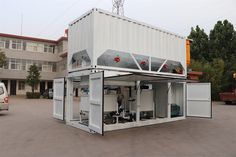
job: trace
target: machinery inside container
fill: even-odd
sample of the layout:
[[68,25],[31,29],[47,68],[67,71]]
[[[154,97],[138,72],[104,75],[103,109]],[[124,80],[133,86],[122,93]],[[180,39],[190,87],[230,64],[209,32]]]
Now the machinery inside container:
[[[109,78],[104,80],[104,84],[103,91],[104,97],[103,106],[104,104],[103,113],[103,118],[104,126],[116,126],[112,130],[118,129],[119,125],[126,124],[132,126],[132,124],[139,122],[143,122],[152,120],[169,118],[182,117],[184,112],[184,96],[184,83],[157,82],[150,80],[135,81],[130,78],[125,81],[120,78]],[[90,104],[89,93],[90,95],[89,86],[89,76],[82,76],[73,78],[73,112],[72,119],[73,123],[77,123],[81,125],[88,126],[89,124]]]

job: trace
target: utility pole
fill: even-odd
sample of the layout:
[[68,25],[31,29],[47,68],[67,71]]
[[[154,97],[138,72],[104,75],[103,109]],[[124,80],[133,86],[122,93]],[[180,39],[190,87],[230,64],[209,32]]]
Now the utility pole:
[[113,4],[112,12],[117,14],[118,15],[124,16],[124,1],[126,0],[112,0],[112,6]]

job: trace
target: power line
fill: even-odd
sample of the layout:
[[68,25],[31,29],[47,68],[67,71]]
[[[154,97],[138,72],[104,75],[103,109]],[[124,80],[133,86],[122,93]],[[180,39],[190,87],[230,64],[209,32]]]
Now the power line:
[[48,27],[53,25],[54,24],[60,19],[61,19],[61,17],[65,15],[69,10],[70,12],[70,8],[71,10],[75,5],[81,1],[82,0],[77,0],[73,2],[72,2],[70,6],[65,9],[66,10],[61,13],[51,21],[49,23],[48,22],[46,26],[41,29],[37,35],[43,34],[42,33],[46,30],[47,30]]
[[[105,0],[98,0],[91,6],[93,7],[98,5],[103,1]],[[55,29],[53,30],[55,31],[50,32],[50,34],[54,34],[56,31],[57,33],[59,28]],[[60,24],[61,22],[65,23],[65,21],[61,21]]]

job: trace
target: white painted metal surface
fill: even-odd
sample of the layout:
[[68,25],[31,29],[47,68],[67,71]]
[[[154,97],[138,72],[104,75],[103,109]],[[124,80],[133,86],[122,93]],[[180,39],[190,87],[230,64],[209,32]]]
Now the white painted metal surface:
[[211,118],[212,116],[212,112],[211,93],[211,84],[209,83],[187,83],[187,116],[196,117],[200,117]]
[[[104,95],[104,112],[108,112],[117,111],[118,109],[117,99],[117,95]],[[81,96],[80,101],[80,110],[85,111],[89,111],[89,96]]]
[[99,10],[94,13],[94,23],[95,27],[94,32],[94,37],[96,42],[94,44],[94,63],[96,63],[96,59],[103,53],[108,49],[127,52],[144,55],[148,55],[154,57],[165,59],[168,59],[181,62],[184,67],[186,64],[186,59],[185,38],[169,32],[163,30],[128,18],[117,16],[105,11]]
[[89,91],[90,91],[89,98],[90,102],[89,117],[89,128],[94,131],[100,134],[103,134],[103,121],[104,99],[104,94],[103,90],[104,82],[104,76],[103,72],[99,72],[97,73],[91,74],[89,80],[90,80],[90,84]]
[[[140,22],[124,17],[119,16],[99,9],[93,9],[71,23],[69,27],[69,44],[68,63],[70,64],[73,54],[85,50],[87,50],[91,60],[93,66],[97,65],[97,61],[98,57],[102,55],[106,50],[111,50],[144,55],[181,62],[185,70],[184,76],[186,73],[186,58],[185,37],[180,36],[178,35],[153,26]],[[69,66],[69,71],[73,70]]]
[[125,129],[137,127],[141,127],[151,125],[159,124],[164,123],[177,121],[186,119],[184,118],[186,117],[177,117],[175,118],[160,118],[152,119],[144,121],[135,122],[125,123],[120,123],[112,125],[105,125],[104,128],[105,131],[109,131]]
[[141,100],[140,105],[140,111],[154,111],[154,101],[153,94],[153,90],[143,90],[141,91],[141,95],[140,102]]
[[80,107],[80,111],[85,111],[89,112],[89,105],[90,107],[89,102],[89,96],[81,96],[80,99],[80,103],[79,101]]
[[72,69],[71,65],[70,67],[72,57],[73,55],[74,54],[84,50],[87,50],[88,54],[92,61],[93,54],[92,56],[93,48],[93,40],[94,40],[93,36],[94,26],[93,17],[93,13],[91,10],[83,15],[78,19],[77,19],[72,23],[71,23],[69,27],[68,44],[68,63],[67,61],[68,67],[68,71],[71,71]]
[[53,117],[58,119],[60,120],[64,120],[64,93],[65,79],[63,78],[57,78],[59,79],[54,79],[53,86],[54,86],[53,97]]
[[117,96],[118,95],[104,95],[104,112],[109,112],[116,111],[117,112],[118,111]]

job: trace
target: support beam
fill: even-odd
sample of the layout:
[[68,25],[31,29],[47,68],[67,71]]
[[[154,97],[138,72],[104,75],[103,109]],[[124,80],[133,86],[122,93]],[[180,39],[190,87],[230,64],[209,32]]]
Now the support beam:
[[140,105],[141,100],[140,99],[141,95],[140,82],[141,81],[137,81],[137,90],[136,103],[137,103],[136,106],[137,107],[136,110],[136,122],[138,123],[140,120],[140,109],[141,103]]
[[73,82],[71,78],[68,78],[67,81],[67,89],[66,93],[67,91],[66,101],[65,106],[66,104],[65,112],[66,114],[65,115],[66,123],[70,123],[70,122],[73,118]]
[[172,101],[171,98],[172,100],[171,89],[171,83],[168,83],[168,109],[167,107],[168,113],[168,118],[171,118],[171,105]]

